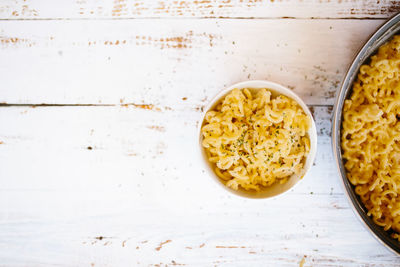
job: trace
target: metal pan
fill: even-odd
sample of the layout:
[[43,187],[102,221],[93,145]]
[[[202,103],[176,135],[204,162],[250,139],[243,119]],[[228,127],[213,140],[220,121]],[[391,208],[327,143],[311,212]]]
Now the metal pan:
[[378,29],[361,49],[355,58],[348,71],[344,79],[340,90],[337,94],[334,109],[332,125],[332,147],[334,156],[343,184],[346,193],[355,213],[364,225],[374,237],[389,249],[400,255],[400,243],[398,240],[391,238],[390,233],[374,223],[372,219],[367,215],[367,211],[359,198],[356,194],[352,185],[347,179],[342,157],[341,144],[340,145],[341,133],[342,113],[344,102],[350,95],[353,82],[357,76],[360,66],[367,62],[371,55],[375,54],[378,48],[390,39],[394,35],[400,33],[400,14],[397,14]]

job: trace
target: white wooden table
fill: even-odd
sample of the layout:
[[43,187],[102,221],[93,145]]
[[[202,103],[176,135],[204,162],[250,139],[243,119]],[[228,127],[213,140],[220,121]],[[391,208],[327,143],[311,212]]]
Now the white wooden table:
[[[0,6],[0,266],[297,266],[304,257],[306,266],[400,266],[400,258],[378,243],[355,217],[347,201],[334,165],[330,145],[330,120],[333,101],[347,67],[359,48],[377,28],[400,9],[400,3],[395,1],[325,1],[187,0],[183,1],[99,0],[54,1],[50,0],[1,0]],[[232,196],[219,188],[204,171],[198,155],[196,129],[202,109],[217,92],[230,84],[249,79],[266,79],[286,85],[300,95],[313,111],[319,134],[317,159],[309,175],[289,193],[273,200],[247,200]]]

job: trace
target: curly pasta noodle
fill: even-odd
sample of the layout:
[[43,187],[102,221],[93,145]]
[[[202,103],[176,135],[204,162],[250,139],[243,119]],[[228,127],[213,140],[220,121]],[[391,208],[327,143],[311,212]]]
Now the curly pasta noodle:
[[368,216],[372,216],[373,222],[383,227],[385,231],[393,230],[392,236],[400,241],[400,113],[400,36],[394,36],[392,40],[380,47],[377,54],[372,56],[369,64],[361,66],[357,79],[354,83],[351,97],[344,102],[341,143],[348,179],[355,186],[355,190],[368,210]]
[[204,138],[202,144],[205,149],[210,162],[214,164],[215,172],[219,176],[226,186],[236,190],[240,189],[258,191],[275,183],[285,183],[291,175],[301,173],[307,155],[310,149],[310,142],[307,132],[311,124],[310,119],[295,101],[285,96],[281,95],[271,99],[271,92],[266,89],[259,89],[254,96],[248,89],[233,89],[215,109],[206,113],[204,124],[201,130]]

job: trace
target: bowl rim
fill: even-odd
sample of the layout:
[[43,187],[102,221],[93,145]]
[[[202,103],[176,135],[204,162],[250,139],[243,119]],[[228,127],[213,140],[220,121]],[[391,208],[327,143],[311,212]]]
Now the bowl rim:
[[[344,77],[340,88],[336,95],[332,116],[331,141],[331,147],[338,173],[340,177],[341,183],[348,201],[351,205],[353,212],[365,228],[373,235],[376,240],[389,250],[395,254],[400,255],[400,242],[392,238],[387,236],[382,228],[374,223],[370,217],[366,214],[364,205],[361,202],[357,197],[350,183],[347,178],[343,163],[340,140],[343,105],[348,96],[351,92],[351,86],[359,71],[360,66],[374,54],[379,47],[400,31],[400,12],[382,25],[372,34],[368,40],[360,49],[354,58],[347,71]],[[395,242],[399,242],[398,246]]]
[[[311,112],[307,106],[297,94],[283,85],[273,82],[265,80],[249,80],[236,83],[226,87],[217,93],[209,102],[204,109],[200,118],[196,135],[199,141],[198,146],[200,156],[204,167],[214,181],[215,182],[226,191],[237,197],[248,199],[273,199],[281,196],[292,189],[306,177],[315,161],[317,149],[317,134],[315,122]],[[204,120],[206,114],[213,106],[235,88],[242,89],[246,88],[257,89],[265,88],[277,93],[284,95],[296,101],[311,120],[311,127],[307,132],[310,139],[310,151],[306,159],[306,163],[303,169],[302,177],[290,187],[283,191],[273,196],[261,197],[251,196],[251,193],[247,194],[243,193],[243,194],[224,185],[220,180],[220,179],[211,168],[207,158],[204,155],[204,149],[201,143],[203,138],[201,130]]]

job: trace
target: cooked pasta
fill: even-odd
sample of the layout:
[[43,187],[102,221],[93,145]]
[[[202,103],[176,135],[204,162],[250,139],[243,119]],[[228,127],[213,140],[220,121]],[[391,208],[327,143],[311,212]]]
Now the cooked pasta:
[[355,192],[359,195],[362,202],[368,210],[368,216],[372,216],[373,221],[387,230],[393,230],[392,236],[400,241],[400,113],[400,36],[394,36],[392,40],[380,47],[377,54],[371,57],[369,64],[361,66],[357,80],[354,82],[350,98],[344,102],[341,143],[348,179],[355,187]]
[[310,142],[307,132],[311,124],[310,118],[305,114],[303,110],[294,100],[282,95],[273,98],[270,91],[266,89],[260,89],[253,95],[249,89],[234,89],[214,109],[206,113],[204,123],[201,130],[203,137],[202,144],[208,156],[209,161],[213,164],[216,173],[225,185],[235,190],[243,189],[253,191],[259,191],[276,183],[285,183],[292,174],[300,174],[310,149]]

